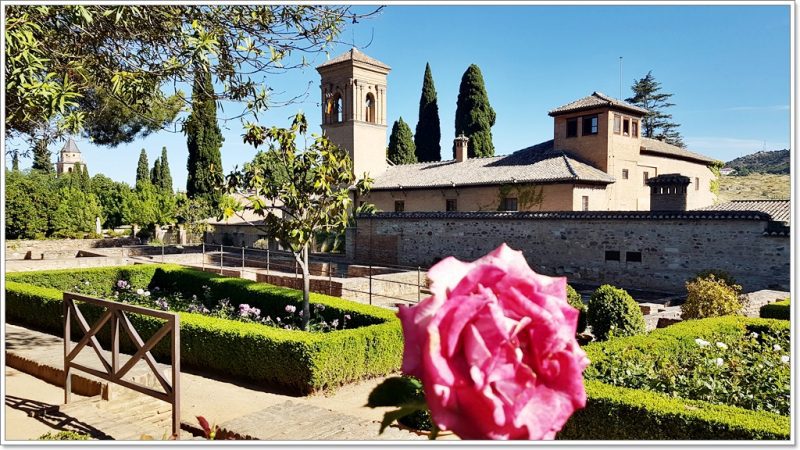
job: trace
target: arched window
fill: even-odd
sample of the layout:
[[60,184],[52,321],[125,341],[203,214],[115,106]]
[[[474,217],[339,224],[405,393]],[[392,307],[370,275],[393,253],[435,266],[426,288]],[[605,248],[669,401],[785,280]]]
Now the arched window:
[[371,93],[367,93],[366,97],[365,106],[365,117],[367,122],[374,123],[376,122],[376,105],[374,95]]
[[73,168],[71,167],[70,168],[69,166],[68,171],[70,174],[73,170]]
[[341,94],[337,92],[328,101],[326,105],[325,114],[327,124],[328,123],[338,123],[343,121],[343,104]]
[[343,102],[340,94],[337,94],[335,98],[335,104],[336,122],[343,122]]

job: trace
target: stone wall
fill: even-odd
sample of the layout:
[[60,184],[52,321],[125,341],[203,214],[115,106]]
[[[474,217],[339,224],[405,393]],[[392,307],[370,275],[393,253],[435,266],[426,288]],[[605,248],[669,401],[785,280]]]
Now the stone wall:
[[100,248],[118,247],[130,245],[139,245],[138,239],[128,238],[111,238],[107,239],[93,239],[27,240],[6,240],[5,245],[5,256],[6,260],[29,259],[47,259],[49,254],[56,257],[75,256],[79,250],[86,250]]
[[727,271],[737,279],[746,292],[762,289],[788,290],[790,281],[790,240],[788,236],[764,236],[767,220],[762,216],[688,212],[679,214],[638,213],[602,213],[535,214],[515,213],[472,214],[424,213],[386,214],[359,218],[359,229],[349,234],[353,239],[350,256],[358,263],[415,265],[429,266],[450,254],[464,260],[473,260],[484,255],[504,242],[513,248],[522,250],[535,271],[549,275],[565,276],[576,282],[613,284],[621,287],[678,292],[684,291],[686,280],[702,270],[715,269]]
[[125,258],[93,257],[83,257],[79,258],[27,260],[22,259],[18,260],[8,260],[4,263],[6,272],[36,271],[41,270],[50,270],[80,268],[116,266],[134,264],[134,262]]

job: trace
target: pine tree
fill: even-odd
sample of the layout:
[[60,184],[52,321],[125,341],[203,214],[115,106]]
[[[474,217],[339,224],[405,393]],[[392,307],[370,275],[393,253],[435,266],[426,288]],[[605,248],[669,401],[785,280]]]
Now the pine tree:
[[655,80],[650,70],[646,76],[634,82],[631,88],[634,93],[633,97],[627,98],[625,101],[650,111],[642,119],[642,136],[660,140],[681,147],[685,146],[677,129],[681,125],[671,121],[673,116],[662,111],[674,105],[668,101],[674,94],[661,93],[661,83]]
[[[468,157],[489,157],[494,155],[494,148],[492,140],[491,127],[495,124],[496,114],[490,104],[481,71],[477,65],[471,64],[462,77],[457,103],[457,108],[455,118],[455,136],[462,134],[469,138]],[[453,158],[455,158],[455,146],[453,146]]]
[[215,209],[218,205],[221,197],[220,191],[215,189],[222,184],[222,171],[220,150],[223,140],[216,118],[216,105],[210,72],[207,65],[198,65],[195,69],[195,76],[192,97],[192,112],[186,122],[184,130],[187,136],[188,157],[187,166],[188,173],[187,180],[187,195],[191,198],[204,197]]
[[51,154],[47,147],[47,141],[43,139],[36,141],[34,148],[34,154],[32,166],[32,169],[45,173],[53,173],[53,165],[51,161]]
[[144,148],[142,148],[138,162],[137,166],[136,181],[137,186],[141,183],[145,181],[150,181],[149,166],[147,155]]
[[91,192],[91,179],[89,175],[88,168],[87,164],[81,164],[77,169],[80,176],[80,185],[83,190],[88,193]]
[[156,187],[160,189],[161,187],[161,170],[162,172],[161,166],[160,159],[156,157],[153,167],[150,172],[150,179],[152,184]]
[[18,172],[19,170],[19,151],[17,150],[13,150],[12,153],[12,171]]
[[161,162],[161,174],[160,176],[161,188],[172,193],[173,189],[173,183],[169,167],[167,156],[167,151],[166,147],[162,147]]
[[409,164],[417,162],[415,154],[415,146],[410,129],[401,116],[399,120],[394,122],[389,140],[388,155],[388,159],[393,163],[398,165],[403,164]]
[[441,148],[440,143],[441,137],[440,122],[438,110],[437,95],[435,88],[430,65],[426,64],[421,97],[420,101],[418,121],[414,136],[415,151],[417,160],[421,162],[441,161]]

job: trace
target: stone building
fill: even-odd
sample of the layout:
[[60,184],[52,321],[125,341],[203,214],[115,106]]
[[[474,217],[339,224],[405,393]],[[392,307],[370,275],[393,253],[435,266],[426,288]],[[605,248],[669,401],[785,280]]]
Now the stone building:
[[467,157],[467,139],[456,142],[462,150],[454,160],[395,166],[386,161],[386,97],[388,66],[353,49],[317,67],[321,77],[322,131],[335,143],[349,150],[357,177],[367,173],[375,180],[370,194],[356,202],[370,202],[383,211],[569,211],[650,210],[650,191],[646,180],[665,173],[678,173],[691,179],[686,201],[689,209],[713,204],[714,196],[710,189],[715,176],[708,166],[718,163],[714,159],[659,141],[641,137],[640,124],[646,110],[596,92],[591,95],[549,111],[554,123],[554,139],[502,156],[471,159]]
[[83,160],[81,152],[72,138],[70,137],[60,151],[57,163],[56,164],[56,171],[57,175],[74,172],[76,165],[86,166]]

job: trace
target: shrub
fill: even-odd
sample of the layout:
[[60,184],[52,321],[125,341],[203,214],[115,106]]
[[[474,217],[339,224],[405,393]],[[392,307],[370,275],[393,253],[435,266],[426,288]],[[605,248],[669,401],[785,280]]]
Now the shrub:
[[603,285],[596,290],[589,299],[587,318],[594,335],[598,340],[604,340],[614,336],[629,336],[645,332],[645,324],[643,315],[636,301],[624,290],[608,285]]
[[760,318],[768,318],[786,320],[790,320],[790,300],[788,297],[787,299],[765,305],[760,308]]
[[582,332],[586,329],[587,323],[587,315],[586,306],[582,299],[581,295],[571,286],[567,284],[567,299],[569,304],[579,310],[579,314],[577,328],[577,334]]
[[[326,333],[294,331],[189,313],[179,313],[181,324],[181,362],[183,366],[198,368],[230,376],[285,388],[298,393],[310,393],[369,377],[389,374],[399,369],[402,357],[403,342],[399,322],[392,311],[323,295],[311,293],[311,301],[325,306],[323,313],[333,318],[346,313],[351,317],[347,329]],[[244,303],[259,307],[266,314],[282,311],[287,304],[301,305],[302,292],[247,280],[228,278],[171,265],[137,265],[91,269],[14,273],[6,276],[6,313],[9,321],[57,335],[63,334],[62,299],[63,291],[72,289],[79,283],[97,284],[99,293],[120,279],[126,280],[136,287],[153,285],[181,287],[188,294],[201,291],[204,285],[218,296],[228,297],[235,306]],[[159,319],[130,314],[130,319],[142,336],[154,334],[163,323]],[[169,342],[163,341],[151,351],[157,360],[169,362]],[[80,308],[90,323],[99,317],[100,310],[84,303]],[[122,339],[122,351],[133,352],[131,344]],[[108,329],[98,336],[104,345],[108,344]]]
[[728,285],[724,280],[716,278],[713,274],[705,278],[701,278],[694,281],[686,282],[687,298],[681,308],[681,318],[686,319],[696,319],[714,317],[735,314],[741,310],[743,305],[739,298],[740,286],[736,285]]
[[92,440],[91,436],[87,434],[70,431],[60,431],[56,433],[48,432],[38,437],[37,440],[53,440],[57,441],[72,440]]
[[[740,316],[723,317],[684,322],[643,335],[616,339],[589,344],[584,348],[592,364],[585,373],[585,384],[588,397],[586,408],[576,412],[557,436],[558,439],[639,440],[740,439],[744,440],[765,439],[790,440],[791,417],[764,411],[754,411],[728,405],[720,405],[701,400],[690,400],[674,397],[668,394],[612,385],[597,378],[609,375],[601,366],[618,362],[623,366],[627,363],[621,355],[633,352],[680,361],[680,354],[688,350],[697,350],[699,345],[696,339],[711,341],[711,345],[703,348],[708,351],[712,346],[721,351],[714,343],[720,340],[731,343],[733,339],[749,338],[751,333],[776,336],[787,339],[790,325],[783,321],[747,318]],[[690,370],[678,375],[693,376]],[[631,378],[641,382],[640,378],[631,373]],[[783,387],[788,389],[788,379]]]
[[713,275],[717,280],[721,280],[730,286],[733,286],[738,284],[735,278],[729,273],[725,271],[717,269],[707,269],[697,273],[690,281],[695,281],[706,278]]

